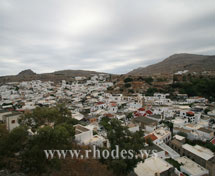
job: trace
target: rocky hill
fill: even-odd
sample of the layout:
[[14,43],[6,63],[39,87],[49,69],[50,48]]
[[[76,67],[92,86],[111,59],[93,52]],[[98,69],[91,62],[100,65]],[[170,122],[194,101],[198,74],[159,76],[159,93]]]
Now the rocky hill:
[[190,54],[186,54],[182,53],[184,54],[175,54],[156,64],[151,65],[143,68],[143,67],[138,68],[126,74],[131,75],[136,75],[147,76],[163,74],[172,74],[178,71],[188,70],[190,72],[196,72],[211,71],[215,71],[215,56],[200,55]]
[[52,73],[52,74],[57,75],[72,76],[72,77],[77,76],[89,76],[93,74],[103,74],[100,72],[91,71],[79,70],[60,70],[62,71],[57,71]]
[[21,71],[18,75],[20,76],[29,75],[35,75],[37,74],[30,69],[25,70]]
[[74,77],[79,76],[86,76],[86,77],[90,76],[94,74],[103,74],[100,72],[91,71],[79,70],[66,70],[58,71],[51,73],[36,74],[36,73],[29,69],[27,70],[21,71],[19,74],[10,76],[1,76],[0,79],[0,84],[6,83],[9,82],[13,82],[28,81],[35,80],[50,81],[59,82],[57,81],[65,80],[69,81],[73,79]]

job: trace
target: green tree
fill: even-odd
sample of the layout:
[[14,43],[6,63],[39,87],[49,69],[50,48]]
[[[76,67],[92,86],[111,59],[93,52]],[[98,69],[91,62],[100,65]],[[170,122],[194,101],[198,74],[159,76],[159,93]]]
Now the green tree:
[[31,112],[28,112],[23,115],[20,121],[21,124],[26,125],[34,129],[36,129],[42,125],[47,124],[54,123],[55,125],[59,124],[64,123],[71,120],[72,118],[71,113],[66,107],[64,104],[58,104],[57,106],[53,107],[38,107]]
[[6,156],[14,156],[14,154],[22,150],[24,146],[25,145],[28,138],[28,135],[27,128],[20,126],[22,127],[18,127],[12,130],[8,135],[4,136],[4,140],[3,138],[4,143],[1,144],[1,149],[2,151],[0,153],[1,153]]
[[[123,126],[122,125],[120,121],[116,119],[111,120],[107,118],[103,118],[101,121],[101,124],[105,129],[107,133],[107,138],[109,139],[110,145],[110,151],[114,150],[118,145],[119,147],[119,153],[123,150],[129,151],[130,150],[134,151],[133,156],[135,156],[138,154],[139,150],[143,149],[144,143],[145,141],[144,136],[142,131],[140,131],[133,133],[130,132],[127,127]],[[106,163],[110,169],[112,169],[115,174],[118,175],[126,175],[132,171],[136,165],[142,159],[134,157],[130,158],[122,158],[122,156],[118,156],[120,157],[116,159],[110,157],[106,160],[103,159],[102,162]]]
[[126,117],[127,119],[131,119],[133,117],[133,113],[131,112],[127,114]]
[[126,83],[124,86],[127,88],[130,88],[131,86],[131,84],[130,83]]
[[181,93],[186,94],[188,94],[188,96],[202,96],[207,98],[211,101],[214,101],[215,99],[215,82],[214,78],[200,78],[190,77],[188,81],[173,83],[171,87],[177,90]]
[[144,81],[149,84],[152,85],[150,84],[154,81],[152,77],[146,77],[148,78],[144,78]]
[[175,75],[174,74],[173,79],[174,83],[176,81],[178,81],[178,77]]
[[146,140],[146,143],[150,146],[154,145],[153,144],[153,142],[151,138],[149,136]]
[[134,93],[134,90],[133,89],[129,89],[128,92],[130,93]]
[[207,108],[206,108],[204,111],[205,115],[206,114],[211,110]]
[[125,78],[124,81],[125,83],[132,82],[134,80],[132,78],[128,77],[129,78]]
[[[74,144],[74,140],[75,130],[73,126],[77,121],[71,118],[71,114],[67,108],[63,105],[58,105],[58,106],[49,108],[45,107],[41,108],[37,108],[31,112],[24,115],[21,120],[21,126],[14,129],[9,133],[2,124],[0,127],[0,168],[5,168],[11,170],[11,165],[15,164],[16,168],[21,168],[22,171],[31,174],[35,174],[40,175],[45,172],[49,171],[54,168],[59,169],[61,161],[55,157],[52,159],[46,159],[45,155],[44,150],[50,150],[57,149],[61,150],[66,149],[70,149]],[[28,128],[36,130],[36,135],[30,136],[27,130]],[[54,125],[48,124],[53,123]]]
[[153,96],[154,94],[154,93],[158,92],[157,88],[148,88],[145,95],[148,96]]
[[72,145],[72,140],[74,137],[74,131],[73,127],[67,124],[60,124],[62,125],[58,125],[53,128],[47,126],[38,130],[38,134],[32,137],[28,142],[23,153],[22,154],[22,168],[24,172],[31,173],[40,174],[48,171],[51,169],[60,169],[61,164],[60,160],[56,156],[52,159],[48,159],[46,158],[44,150],[57,150],[55,149],[62,150],[69,149]]
[[5,129],[3,126],[1,126],[0,131],[0,168],[6,168],[10,170],[14,168],[11,166],[14,166],[19,167],[20,163],[18,155],[23,151],[24,146],[25,146],[28,139],[28,133],[26,128],[24,127],[18,127],[14,129],[9,133]]

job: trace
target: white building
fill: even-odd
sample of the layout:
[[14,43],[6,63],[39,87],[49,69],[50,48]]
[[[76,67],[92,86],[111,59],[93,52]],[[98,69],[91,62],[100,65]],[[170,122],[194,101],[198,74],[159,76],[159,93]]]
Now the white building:
[[158,176],[162,174],[163,173],[167,173],[166,175],[171,173],[171,168],[173,168],[173,166],[169,164],[169,163],[162,159],[158,157],[151,157],[142,162],[138,163],[134,171],[137,176]]
[[207,128],[199,128],[197,131],[197,132],[199,135],[200,140],[211,140],[214,136],[214,131],[211,130]]
[[188,175],[193,176],[204,176],[209,174],[209,171],[203,167],[193,161],[185,156],[183,157],[178,158],[174,159],[180,164],[181,164],[180,169],[180,171]]
[[90,141],[93,137],[93,131],[79,124],[78,124],[74,126],[75,128],[75,140],[80,144],[84,144],[86,145],[90,143]]
[[181,110],[180,113],[180,117],[186,119],[188,119],[188,122],[191,123],[198,123],[199,122],[201,117],[201,113],[196,113],[192,111]]
[[15,114],[10,114],[4,115],[3,119],[4,117],[6,121],[6,127],[8,131],[11,131],[15,128],[19,126],[18,120],[20,119],[20,113],[13,113]]
[[89,144],[91,145],[95,145],[99,147],[109,147],[109,145],[107,139],[106,140],[103,136],[97,135],[95,135],[90,139]]
[[170,141],[171,139],[171,132],[168,130],[161,127],[162,128],[157,129],[153,132],[152,132],[157,138],[154,142],[155,144],[166,143]]
[[214,157],[214,153],[210,150],[204,147],[198,145],[192,146],[188,144],[183,144],[182,147],[184,150],[188,151],[193,154],[201,158],[206,161],[207,161],[212,158]]
[[133,123],[129,123],[127,126],[129,131],[134,133],[140,130],[139,127],[139,125]]

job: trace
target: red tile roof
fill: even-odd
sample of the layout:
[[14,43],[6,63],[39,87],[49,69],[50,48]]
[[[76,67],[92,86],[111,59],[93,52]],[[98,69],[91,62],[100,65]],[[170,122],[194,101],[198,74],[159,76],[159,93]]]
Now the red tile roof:
[[157,139],[158,139],[154,134],[150,134],[144,137],[146,139],[151,138],[152,142],[153,141]]
[[142,114],[138,112],[134,112],[134,115],[139,117],[143,115]]
[[145,111],[145,108],[139,108],[138,111]]
[[111,106],[116,107],[118,105],[116,103],[112,103]]
[[110,103],[117,103],[115,101],[111,101]]
[[115,116],[109,113],[104,115],[107,117],[112,118]]
[[149,110],[147,110],[146,113],[151,115],[153,113]]
[[214,138],[210,141],[214,146],[215,144],[215,138]]
[[186,112],[186,114],[191,115],[193,116],[194,114],[194,112],[190,111],[188,112]]

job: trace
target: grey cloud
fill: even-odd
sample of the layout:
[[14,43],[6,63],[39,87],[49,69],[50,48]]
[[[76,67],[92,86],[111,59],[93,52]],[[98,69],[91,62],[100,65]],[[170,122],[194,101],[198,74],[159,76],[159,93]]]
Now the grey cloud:
[[29,68],[39,73],[65,69],[84,69],[108,72],[121,74],[141,66],[146,66],[157,62],[172,54],[182,52],[188,52],[202,54],[215,54],[215,38],[214,34],[215,26],[214,20],[215,2],[212,0],[204,1],[188,0],[154,0],[150,1],[142,0],[133,1],[127,0],[121,0],[117,1],[113,0],[94,0],[90,1],[66,0],[59,1],[55,0],[49,0],[45,1],[39,0],[35,1],[23,0],[18,1],[8,0],[0,0],[0,75],[11,74],[16,74],[23,69]]

